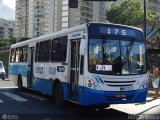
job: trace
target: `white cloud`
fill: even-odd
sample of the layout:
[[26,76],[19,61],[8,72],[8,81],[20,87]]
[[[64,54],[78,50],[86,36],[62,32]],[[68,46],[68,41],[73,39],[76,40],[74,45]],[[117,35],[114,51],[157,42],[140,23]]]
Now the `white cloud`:
[[3,3],[11,8],[15,10],[15,0],[3,0]]

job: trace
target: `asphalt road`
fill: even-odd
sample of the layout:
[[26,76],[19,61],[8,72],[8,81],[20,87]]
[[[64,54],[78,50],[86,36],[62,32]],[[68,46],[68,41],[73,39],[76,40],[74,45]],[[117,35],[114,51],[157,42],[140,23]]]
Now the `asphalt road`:
[[128,118],[128,114],[115,110],[110,108],[102,110],[93,110],[91,111],[87,109],[83,108],[82,108],[78,105],[72,104],[74,103],[69,103],[63,108],[56,106],[52,97],[35,92],[34,91],[26,90],[23,92],[19,92],[17,88],[12,82],[7,79],[5,81],[1,80],[0,81],[0,119],[5,120],[11,119],[26,120],[65,120],[98,120],[117,120],[117,118],[124,119],[122,120],[127,120]]
[[98,120],[107,120],[105,119],[113,120],[117,120],[117,118],[122,118],[120,119],[126,120],[128,119],[128,115],[119,111],[117,111],[113,109],[108,109],[100,110],[88,111],[87,109],[81,108],[77,105],[69,103],[63,108],[57,107],[54,103],[53,99],[49,96],[44,95],[29,91],[22,92],[18,92],[17,88],[9,88],[3,89],[1,87],[0,92],[0,112],[1,116],[5,116],[5,115],[13,117],[15,116],[16,118],[16,115],[19,120],[45,120],[53,120],[51,119],[61,120],[65,119],[66,120]]
[[[159,105],[151,107],[149,107],[149,109],[144,110],[142,113],[134,115],[131,110],[129,113],[129,109],[133,108],[136,112],[136,109],[142,108],[143,106],[138,107],[140,108],[133,106],[135,105],[129,105],[125,107],[123,106],[125,105],[116,105],[112,107],[104,109],[105,110],[99,110],[97,109],[93,111],[86,109],[82,108],[78,105],[72,104],[73,103],[69,103],[63,108],[61,108],[56,106],[52,97],[35,92],[27,90],[23,92],[19,92],[17,88],[12,82],[8,80],[4,81],[0,80],[0,120],[52,120],[128,120],[145,119],[149,120],[151,120],[147,118],[153,118],[153,116],[146,117],[144,118],[144,115],[150,115],[155,114],[153,115],[158,115],[155,120],[159,120],[160,116],[159,114],[160,112],[160,107]],[[145,105],[144,108],[146,107]]]

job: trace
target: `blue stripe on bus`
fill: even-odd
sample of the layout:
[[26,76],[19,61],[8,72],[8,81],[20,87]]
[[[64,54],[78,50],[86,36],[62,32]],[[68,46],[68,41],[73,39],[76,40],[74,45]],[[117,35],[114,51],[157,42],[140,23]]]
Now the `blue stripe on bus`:
[[95,79],[98,83],[100,83],[104,84],[104,81],[98,76],[96,76]]
[[40,92],[45,93],[49,95],[52,95],[52,91],[53,81],[52,80],[48,80],[36,78],[34,78],[33,85],[33,89]]
[[14,65],[9,65],[9,73],[12,74],[16,75],[21,74],[23,76],[27,76],[27,66],[25,65],[12,64]]
[[96,77],[95,78],[98,83],[100,83],[99,79]]
[[102,82],[100,83],[104,84],[103,80],[99,77],[97,78]]

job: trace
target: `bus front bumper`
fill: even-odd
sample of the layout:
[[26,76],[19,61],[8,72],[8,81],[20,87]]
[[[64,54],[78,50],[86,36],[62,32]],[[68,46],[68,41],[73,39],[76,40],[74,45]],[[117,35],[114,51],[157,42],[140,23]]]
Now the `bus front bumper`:
[[147,88],[139,90],[132,91],[120,92],[112,92],[102,91],[94,90],[86,88],[84,94],[83,105],[87,106],[92,105],[101,105],[114,104],[118,104],[135,103],[141,103],[146,101],[147,93],[148,88],[147,90]]

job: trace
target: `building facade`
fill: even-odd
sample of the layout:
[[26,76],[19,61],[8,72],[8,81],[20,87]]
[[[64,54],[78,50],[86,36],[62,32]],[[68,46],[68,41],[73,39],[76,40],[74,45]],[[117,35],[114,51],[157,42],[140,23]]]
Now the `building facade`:
[[52,0],[16,0],[16,22],[15,26],[16,26],[15,32],[15,36],[18,37],[26,37],[31,38],[39,36],[53,32],[54,14],[54,1]]
[[0,18],[0,38],[9,38],[14,36],[14,31],[15,21],[11,20],[8,20]]
[[84,23],[91,22],[104,22],[106,21],[105,12],[106,2],[101,2],[97,1],[93,2],[94,1],[89,1],[79,0],[78,3],[78,8],[69,8],[68,1],[69,0],[63,0],[62,3],[62,29],[68,28],[79,25]]
[[68,0],[16,0],[16,22],[15,27],[16,25],[15,36],[18,37],[23,37],[32,38],[43,35],[47,34],[64,29],[72,27],[78,25],[88,22],[94,22],[92,21],[99,22],[105,22],[105,6],[104,2],[96,2],[80,0],[78,2],[78,8],[69,8]]

